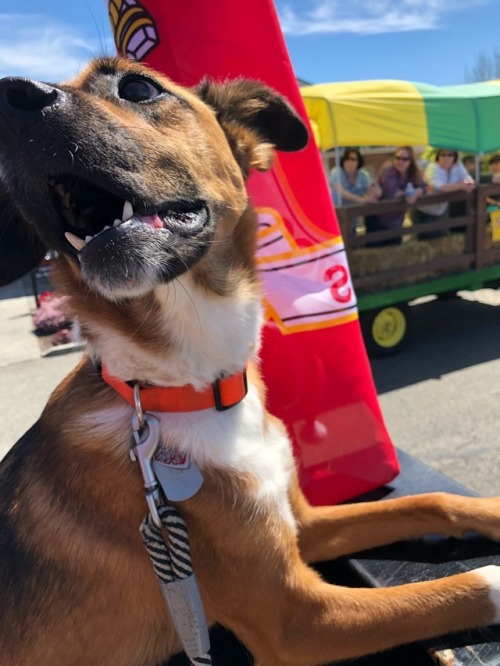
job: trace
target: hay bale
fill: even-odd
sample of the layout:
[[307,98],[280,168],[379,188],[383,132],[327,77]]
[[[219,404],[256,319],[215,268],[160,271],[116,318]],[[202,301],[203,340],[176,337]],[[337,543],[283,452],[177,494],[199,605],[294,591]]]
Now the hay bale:
[[[465,252],[465,235],[460,233],[443,236],[429,240],[418,240],[412,237],[407,241],[398,246],[389,246],[373,248],[358,248],[350,254],[350,269],[355,284],[357,278],[366,277],[372,275],[377,277],[376,287],[357,287],[358,293],[366,293],[372,291],[378,291],[384,288],[402,286],[438,277],[450,271],[425,270],[425,265],[441,257],[455,256],[459,257]],[[384,278],[382,274],[405,268],[411,266],[417,267],[413,274]],[[464,269],[469,262],[464,260]],[[451,270],[456,273],[457,266]],[[422,270],[418,270],[417,266],[422,266]]]

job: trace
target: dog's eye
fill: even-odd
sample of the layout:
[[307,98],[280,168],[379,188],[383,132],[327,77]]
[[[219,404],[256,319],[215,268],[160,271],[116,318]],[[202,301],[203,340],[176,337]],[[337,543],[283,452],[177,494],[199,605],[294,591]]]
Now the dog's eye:
[[155,99],[161,95],[164,91],[149,80],[137,77],[126,77],[120,82],[119,89],[119,97],[125,100],[135,103],[147,102]]

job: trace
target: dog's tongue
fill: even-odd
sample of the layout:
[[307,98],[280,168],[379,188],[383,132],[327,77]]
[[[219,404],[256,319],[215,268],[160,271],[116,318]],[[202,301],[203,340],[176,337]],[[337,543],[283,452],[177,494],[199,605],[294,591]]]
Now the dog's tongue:
[[109,241],[114,241],[125,234],[129,233],[131,229],[139,229],[142,224],[147,225],[154,229],[165,229],[164,225],[158,214],[144,215],[134,214],[131,218],[124,222],[116,220],[116,224],[111,227],[107,227],[90,239],[80,248],[78,241],[81,240],[75,237],[78,244],[78,246],[67,236],[74,236],[72,233],[66,236],[71,244],[86,255],[95,251],[99,251],[106,246]]
[[153,215],[135,215],[134,217],[139,220],[143,223],[147,224],[156,229],[163,229],[163,223],[157,214]]

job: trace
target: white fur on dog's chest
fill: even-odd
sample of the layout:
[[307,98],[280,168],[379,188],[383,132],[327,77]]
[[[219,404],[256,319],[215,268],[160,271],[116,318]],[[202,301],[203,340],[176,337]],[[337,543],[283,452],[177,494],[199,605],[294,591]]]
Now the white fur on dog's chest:
[[283,519],[289,524],[295,527],[295,522],[289,502],[288,492],[294,467],[294,462],[289,440],[284,431],[272,421],[265,430],[265,414],[258,391],[250,385],[246,398],[238,405],[226,411],[205,410],[186,414],[155,414],[161,421],[164,442],[172,441],[180,451],[189,453],[202,470],[209,467],[250,477],[255,480],[256,495],[253,499],[258,503],[269,503],[275,505]]
[[219,376],[239,372],[256,353],[262,317],[260,294],[243,292],[228,296],[207,295],[204,290],[196,286],[189,276],[180,276],[174,283],[160,286],[156,291],[157,302],[161,307],[161,314],[153,323],[149,323],[147,312],[144,327],[154,325],[169,344],[165,355],[159,354],[157,349],[150,350],[141,344],[131,344],[130,338],[100,323],[92,330],[95,336],[93,346],[95,354],[106,361],[107,368],[111,374],[126,380],[147,379],[151,384],[176,386],[190,384],[200,391]]
[[[246,477],[253,481],[250,487],[255,488],[255,495],[247,497],[248,502],[254,501],[257,506],[262,505],[274,506],[283,520],[295,529],[295,521],[291,508],[288,494],[294,468],[294,461],[289,439],[279,423],[270,421],[265,428],[265,413],[258,390],[250,384],[247,396],[236,406],[223,412],[210,409],[186,413],[153,413],[161,421],[162,439],[167,448],[170,442],[178,451],[189,454],[202,470],[211,468]],[[82,424],[93,439],[98,440],[104,436],[121,439],[125,444],[129,439],[127,432],[134,410],[124,402],[118,406],[82,416]]]
[[[97,355],[105,360],[110,373],[123,379],[132,379],[145,376],[153,384],[172,386],[190,384],[201,390],[220,376],[239,372],[256,353],[261,321],[261,306],[260,293],[242,288],[230,296],[208,295],[187,276],[182,276],[173,283],[157,288],[156,296],[162,315],[156,321],[169,344],[164,356],[132,342],[116,331],[99,326],[96,348]],[[223,412],[210,409],[184,413],[154,413],[161,421],[163,443],[191,456],[202,470],[211,468],[250,478],[255,491],[254,502],[258,505],[272,504],[289,525],[295,526],[288,495],[294,464],[290,443],[284,429],[272,420],[267,420],[262,398],[257,389],[250,384],[248,394],[241,403]]]

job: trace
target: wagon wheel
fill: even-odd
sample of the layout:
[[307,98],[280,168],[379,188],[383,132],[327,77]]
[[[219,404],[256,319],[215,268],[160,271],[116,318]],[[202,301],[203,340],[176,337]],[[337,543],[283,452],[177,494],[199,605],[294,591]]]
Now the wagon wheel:
[[411,313],[410,308],[406,302],[402,304],[393,305],[365,312],[361,316],[361,326],[366,348],[370,356],[384,356],[394,354],[400,351],[408,342],[410,335],[410,325]]

